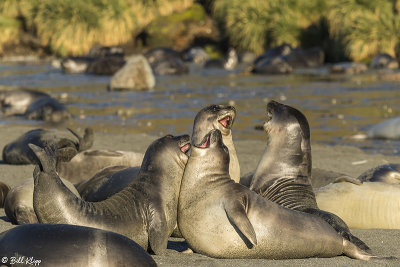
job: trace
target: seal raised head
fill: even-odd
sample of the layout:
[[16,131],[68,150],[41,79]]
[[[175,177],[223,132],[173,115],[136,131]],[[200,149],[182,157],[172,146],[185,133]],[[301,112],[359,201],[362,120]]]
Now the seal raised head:
[[319,209],[311,183],[311,171],[312,167],[311,156],[310,131],[309,125],[305,116],[298,110],[292,107],[273,101],[267,103],[267,118],[263,128],[267,134],[267,147],[264,152],[253,175],[249,188],[265,198],[274,202],[284,207],[313,214],[322,218],[334,227],[341,235],[354,243],[364,249],[369,249],[367,245],[356,237],[351,234],[349,229],[344,221],[334,214]]
[[213,129],[218,129],[222,133],[224,145],[228,147],[231,159],[229,167],[229,171],[231,178],[237,182],[239,182],[240,178],[240,168],[238,159],[236,153],[232,138],[232,133],[231,129],[235,119],[236,114],[236,110],[233,106],[223,105],[211,105],[206,107],[199,111],[194,120],[192,136],[192,144],[199,144],[207,133]]
[[343,254],[353,258],[367,260],[374,257],[343,238],[327,223],[317,216],[285,208],[262,197],[241,184],[234,182],[229,175],[229,151],[223,143],[221,134],[219,130],[213,130],[205,136],[202,143],[192,147],[191,154],[185,169],[182,181],[178,209],[178,222],[182,235],[194,251],[209,256],[219,258],[266,258],[275,259],[317,257],[330,257]]
[[[126,237],[116,233],[88,227],[62,224],[29,224],[27,225],[19,226],[0,234],[0,255],[2,255],[2,264],[9,266],[60,266],[64,267],[71,266],[87,266],[110,267],[135,266],[142,267],[155,267],[157,265],[150,255],[137,244],[133,241]],[[13,258],[18,260],[13,263]]]
[[79,199],[70,192],[61,182],[55,168],[55,158],[54,151],[47,146],[44,150],[34,145],[30,145],[40,160],[40,165],[35,168],[34,177],[35,181],[34,196],[34,208],[40,223],[65,223],[94,227],[120,233],[132,239],[145,249],[150,247],[155,254],[163,254],[167,246],[168,238],[177,224],[177,210],[179,190],[183,173],[188,157],[185,153],[190,149],[190,137],[186,135],[175,137],[168,135],[153,142],[146,151],[140,171],[136,179],[121,191],[105,200],[98,202],[88,202]]

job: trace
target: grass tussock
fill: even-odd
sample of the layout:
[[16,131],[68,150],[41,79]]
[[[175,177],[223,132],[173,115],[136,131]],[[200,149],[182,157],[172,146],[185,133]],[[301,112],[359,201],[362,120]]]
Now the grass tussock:
[[86,54],[92,46],[96,44],[107,45],[116,45],[126,43],[132,39],[132,34],[149,23],[153,19],[157,16],[163,15],[182,10],[193,4],[193,0],[175,0],[171,1],[163,0],[154,1],[150,0],[135,1],[125,0],[87,0],[83,1],[67,0],[3,0],[0,6],[0,13],[15,18],[22,18],[26,28],[39,38],[44,46],[48,46],[53,53],[63,56],[70,55],[79,55]]
[[318,23],[326,7],[325,1],[319,0],[314,1],[304,0],[275,0],[265,1],[251,0],[247,1],[235,0],[216,0],[214,4],[214,13],[220,24],[223,25],[228,36],[233,45],[245,50],[250,50],[258,54],[262,53],[267,48],[279,45],[285,42],[294,46],[299,45],[300,39],[302,32],[313,24]]
[[377,1],[355,0],[337,0],[332,2],[332,5],[328,14],[328,19],[330,23],[330,29],[332,34],[339,37],[342,37],[345,42],[346,47],[346,51],[350,58],[356,61],[361,61],[372,57],[381,52],[384,52],[395,56],[399,44],[400,32],[400,14],[399,16],[400,1],[387,0]]

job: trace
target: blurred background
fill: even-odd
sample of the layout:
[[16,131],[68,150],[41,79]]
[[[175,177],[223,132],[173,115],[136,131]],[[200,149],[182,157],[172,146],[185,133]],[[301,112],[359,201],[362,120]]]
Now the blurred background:
[[[27,89],[46,93],[61,103],[71,115],[70,119],[62,122],[61,127],[93,127],[95,131],[110,132],[146,133],[157,135],[190,133],[195,114],[204,106],[215,103],[234,104],[238,113],[233,129],[234,139],[266,139],[261,127],[264,121],[266,103],[272,99],[294,106],[305,114],[311,126],[311,138],[314,143],[357,146],[371,153],[400,154],[399,86],[400,75],[398,62],[400,55],[400,1],[392,0],[371,1],[367,0],[251,0],[247,1],[233,0],[89,0],[85,1],[63,0],[1,0],[0,5],[0,89],[4,91]],[[113,90],[112,81],[116,72],[126,65],[132,55],[143,55],[151,66],[155,84],[127,90]],[[3,101],[0,123],[30,125],[37,127],[49,126],[49,121],[7,113]],[[390,120],[385,126],[378,124]]]

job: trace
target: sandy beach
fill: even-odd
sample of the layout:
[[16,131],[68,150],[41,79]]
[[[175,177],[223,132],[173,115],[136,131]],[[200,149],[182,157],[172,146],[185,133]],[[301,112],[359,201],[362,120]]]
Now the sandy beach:
[[[153,256],[159,266],[366,266],[400,266],[400,260],[375,260],[368,263],[343,256],[331,258],[321,258],[286,260],[273,260],[255,259],[247,260],[235,259],[229,260],[215,259],[197,254],[183,254],[179,252],[184,246],[180,240],[171,239],[167,256]],[[377,154],[371,155],[365,153],[357,148],[342,146],[325,146],[312,144],[313,167],[319,169],[347,174],[356,177],[368,168],[387,163],[400,163],[400,158]],[[371,247],[373,254],[380,256],[394,256],[400,259],[400,230],[383,230],[379,229],[365,230],[352,229],[352,233],[361,239]],[[149,144],[158,137],[141,134],[112,134],[95,132],[95,142],[93,148],[104,149],[127,150],[131,151],[144,152]],[[242,175],[247,173],[255,168],[265,148],[265,143],[257,141],[234,140],[240,163]],[[12,187],[19,184],[23,180],[32,176],[34,165],[22,165],[18,166],[5,164],[0,161],[0,180]],[[30,127],[10,125],[0,125],[0,149],[27,131],[38,127]],[[7,219],[2,208],[0,211],[0,232],[15,227]],[[321,186],[330,182],[331,178],[325,179],[313,177],[313,186]],[[76,129],[81,133],[84,129]]]

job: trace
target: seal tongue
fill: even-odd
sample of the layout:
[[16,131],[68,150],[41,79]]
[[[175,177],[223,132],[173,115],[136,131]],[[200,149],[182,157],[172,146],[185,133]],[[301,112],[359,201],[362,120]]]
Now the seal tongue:
[[207,135],[200,146],[198,147],[202,148],[206,148],[210,146],[210,135]]
[[229,116],[224,117],[223,119],[219,120],[219,123],[225,127],[225,128],[229,128],[231,123],[231,117]]

